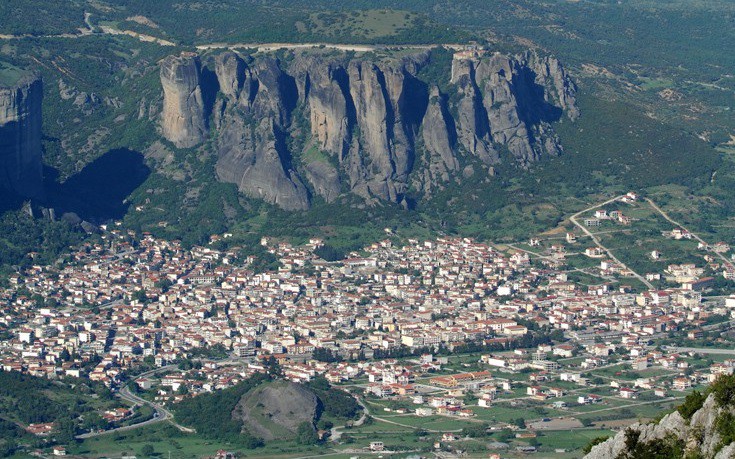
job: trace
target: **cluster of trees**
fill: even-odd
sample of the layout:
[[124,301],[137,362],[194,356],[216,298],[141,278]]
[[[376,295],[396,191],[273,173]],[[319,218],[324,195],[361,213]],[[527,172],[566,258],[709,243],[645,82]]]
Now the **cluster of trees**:
[[735,375],[721,375],[709,386],[708,391],[713,394],[718,406],[730,408],[735,406]]
[[641,431],[633,429],[627,429],[625,432],[625,447],[623,451],[619,453],[616,459],[667,459],[680,458],[684,457],[685,444],[684,440],[678,438],[676,435],[672,434],[660,439],[656,439],[646,442],[640,440]]
[[343,360],[342,357],[328,348],[321,348],[315,348],[315,349],[312,355],[312,358],[319,361],[329,363],[339,362]]
[[583,449],[583,454],[588,454],[592,449],[592,448],[598,444],[602,443],[611,437],[607,436],[599,436],[601,437],[596,437],[591,440],[590,441]]
[[231,414],[237,404],[245,394],[259,385],[271,380],[269,375],[257,373],[234,387],[185,399],[178,403],[174,409],[176,417],[182,424],[195,428],[198,433],[204,436],[218,441],[234,443],[250,449],[258,447],[263,445],[263,440],[243,431],[243,422],[232,418]]
[[[183,424],[195,428],[200,435],[222,442],[230,442],[250,449],[264,445],[263,440],[252,435],[243,428],[243,421],[234,419],[230,415],[243,396],[257,387],[274,380],[272,373],[279,373],[277,369],[269,374],[257,373],[234,387],[185,399],[177,404],[174,409],[177,420]],[[323,414],[339,419],[353,419],[358,416],[361,408],[355,399],[347,393],[331,386],[323,376],[318,376],[306,385],[318,398],[317,420],[321,428],[328,428],[331,424],[319,421]],[[296,442],[304,445],[317,443],[314,423],[307,422],[298,427]],[[275,360],[266,364],[273,370]]]
[[[446,355],[467,354],[485,352],[498,352],[522,348],[529,348],[555,341],[565,341],[562,330],[538,330],[526,334],[516,339],[497,342],[481,340],[477,341],[469,341],[454,345],[450,348],[443,343],[436,347],[429,346],[413,348],[403,345],[396,348],[387,350],[378,348],[373,351],[373,359],[389,359],[413,357],[425,354]],[[345,360],[340,354],[328,348],[316,348],[312,354],[312,358],[319,361],[331,363]],[[366,360],[365,352],[360,352],[356,359],[347,359],[351,361]]]
[[312,445],[316,444],[319,440],[317,433],[314,428],[313,424],[305,421],[298,425],[296,436],[296,443],[300,445]]
[[219,360],[226,359],[229,355],[229,349],[222,344],[217,343],[211,346],[204,346],[193,349],[190,353],[190,358],[202,358],[206,359]]
[[309,389],[313,391],[319,399],[322,411],[332,417],[345,420],[354,419],[360,413],[361,408],[353,396],[342,390],[332,387],[329,383],[323,376],[319,375],[312,380],[308,384]]
[[345,258],[345,253],[341,250],[334,247],[328,244],[325,244],[320,247],[314,250],[314,253],[321,258],[329,262],[341,260]]
[[29,0],[21,2],[0,2],[0,17],[7,18],[13,18],[13,20],[2,21],[0,28],[0,33],[21,35],[25,34],[36,35],[70,33],[77,33],[79,28],[84,26],[84,5],[73,2],[48,2],[44,0]]
[[[364,4],[359,6],[354,4],[340,5],[339,11],[334,9],[334,4],[324,3],[318,6],[312,3],[285,1],[267,5],[227,0],[209,3],[202,7],[173,8],[175,1],[168,0],[152,3],[139,0],[127,0],[122,2],[127,7],[122,10],[109,12],[110,18],[121,21],[121,26],[140,32],[171,37],[185,44],[192,44],[216,39],[234,42],[318,42],[359,43],[367,41],[384,44],[466,42],[470,35],[462,29],[437,23],[424,14],[404,14],[404,26],[381,30],[381,34],[372,34],[372,22],[381,18],[368,18],[363,31],[361,15],[349,9],[373,9],[374,5]],[[124,19],[134,14],[144,14],[162,27],[156,30]],[[401,12],[390,12],[394,15]]]
[[108,424],[97,412],[104,406],[117,406],[112,400],[112,395],[108,389],[101,384],[69,378],[59,381],[52,381],[16,372],[8,372],[0,371],[0,412],[4,416],[0,421],[0,456],[13,454],[20,439],[27,444],[28,437],[25,432],[17,428],[16,422],[26,425],[32,423],[56,423],[56,429],[52,439],[59,444],[69,444],[76,441],[75,437],[78,433],[92,429],[106,428]]
[[29,435],[15,423],[6,420],[0,417],[0,458],[9,457],[15,454],[21,441],[25,441],[30,440]]
[[63,417],[70,417],[74,419],[84,414],[95,410],[89,403],[89,397],[93,395],[100,397],[104,400],[111,400],[111,394],[104,386],[85,381],[73,380],[73,386],[69,385],[64,382],[53,382],[21,373],[0,371],[0,411],[25,424],[54,422]]
[[[71,246],[77,244],[83,240],[85,236],[83,232],[74,226],[62,221],[51,222],[46,220],[34,218],[20,210],[2,212],[0,208],[0,262],[0,273],[9,270],[11,265],[25,267],[34,264],[48,264],[54,261]],[[27,255],[32,252],[36,253],[33,259]]]
[[685,401],[676,410],[681,414],[683,418],[689,420],[703,405],[706,399],[706,395],[703,394],[696,390],[686,396]]

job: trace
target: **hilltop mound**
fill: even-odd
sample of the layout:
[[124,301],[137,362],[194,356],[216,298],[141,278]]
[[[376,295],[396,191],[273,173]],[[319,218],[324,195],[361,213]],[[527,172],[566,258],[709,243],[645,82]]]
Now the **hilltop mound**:
[[285,381],[277,381],[270,384],[262,385],[251,391],[242,397],[232,412],[233,419],[242,421],[243,429],[267,441],[275,439],[291,439],[295,437],[299,426],[305,422],[312,425],[318,414],[319,400],[313,392],[301,385]]

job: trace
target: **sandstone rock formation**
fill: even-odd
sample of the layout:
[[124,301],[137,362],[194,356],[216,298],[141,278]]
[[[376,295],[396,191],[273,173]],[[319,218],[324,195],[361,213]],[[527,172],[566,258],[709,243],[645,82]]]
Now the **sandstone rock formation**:
[[0,85],[0,187],[26,197],[41,197],[43,193],[42,164],[42,108],[43,86],[41,78],[36,75],[27,74],[19,78],[14,84],[6,86]]
[[[287,145],[288,129],[297,95],[294,79],[282,71],[276,59],[261,59],[250,67],[242,64],[243,72],[248,71],[242,78],[243,84],[240,91],[228,91],[225,112],[221,122],[217,144],[218,154],[217,173],[220,180],[237,184],[240,191],[250,196],[262,199],[286,210],[302,210],[309,207],[309,195],[301,179],[291,167],[291,154]],[[236,88],[238,75],[233,67],[240,66],[239,58],[231,57],[217,67],[220,87]]]
[[[237,184],[241,192],[289,210],[307,209],[316,194],[330,203],[343,193],[354,193],[370,202],[385,201],[404,204],[410,191],[426,194],[443,186],[477,161],[487,170],[501,161],[514,161],[524,167],[545,155],[557,155],[562,151],[551,124],[565,115],[573,121],[579,114],[575,101],[575,86],[557,59],[530,53],[514,56],[498,54],[455,57],[451,71],[451,85],[442,92],[435,83],[420,80],[421,69],[432,65],[431,51],[398,57],[363,58],[332,52],[299,52],[285,63],[267,55],[243,57],[229,50],[212,58],[203,67],[193,54],[167,58],[161,68],[164,96],[163,135],[181,148],[201,144],[210,126],[216,131],[217,173],[221,180]],[[202,76],[207,67],[214,69],[222,99],[208,118]]]
[[208,127],[201,82],[202,78],[200,59],[192,53],[183,53],[179,56],[169,56],[161,62],[161,68],[160,72],[164,98],[161,124],[163,136],[179,148],[189,148],[198,145],[206,138]]

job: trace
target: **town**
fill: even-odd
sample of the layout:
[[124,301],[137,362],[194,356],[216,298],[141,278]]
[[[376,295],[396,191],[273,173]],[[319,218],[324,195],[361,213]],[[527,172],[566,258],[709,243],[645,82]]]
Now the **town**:
[[[324,242],[316,237],[299,246],[263,237],[261,246],[280,261],[277,269],[258,273],[253,268],[256,256],[240,256],[240,249],[218,250],[213,247],[231,234],[211,236],[210,245],[185,249],[178,243],[105,226],[98,243],[87,243],[75,249],[67,261],[57,266],[37,266],[10,277],[8,287],[0,290],[0,369],[49,378],[84,378],[104,384],[135,404],[150,404],[160,421],[171,418],[165,407],[185,398],[230,387],[277,362],[284,377],[302,383],[322,374],[329,382],[359,394],[375,419],[410,428],[446,430],[446,419],[468,422],[482,420],[501,429],[523,429],[518,438],[534,439],[534,431],[623,426],[615,421],[649,416],[683,397],[687,392],[735,369],[735,352],[717,343],[735,321],[735,295],[707,294],[716,278],[731,279],[733,269],[726,244],[697,243],[704,263],[668,264],[661,272],[638,274],[614,256],[593,231],[603,223],[624,226],[636,225],[619,210],[607,211],[611,204],[634,205],[641,200],[632,192],[576,214],[570,221],[584,230],[583,234],[566,233],[558,240],[535,237],[522,244],[494,245],[457,237],[440,237],[433,240],[402,239],[386,228],[386,238],[343,260],[328,262],[317,255]],[[661,239],[672,241],[699,239],[678,225],[661,231]],[[113,421],[133,414],[123,409],[105,414]],[[572,277],[581,273],[600,282],[592,284],[574,281]],[[565,264],[573,255],[587,262],[583,268]],[[456,436],[448,432],[442,440],[452,443]],[[379,441],[369,446],[380,451],[386,446]],[[48,426],[30,426],[42,434]],[[645,257],[659,259],[654,251]],[[653,286],[665,280],[670,286]]]

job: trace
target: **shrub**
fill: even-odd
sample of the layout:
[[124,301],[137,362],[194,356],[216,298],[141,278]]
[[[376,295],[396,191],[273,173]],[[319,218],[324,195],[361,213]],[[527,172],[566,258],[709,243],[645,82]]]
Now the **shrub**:
[[710,390],[714,396],[719,407],[726,407],[735,404],[735,375],[721,375],[710,385]]
[[681,414],[684,419],[689,420],[691,419],[695,412],[699,410],[703,405],[706,399],[706,396],[698,391],[694,390],[691,394],[687,395],[683,404],[676,409]]
[[583,449],[584,454],[588,454],[592,449],[595,446],[605,441],[609,438],[611,437],[607,436],[601,436],[599,437],[593,438]]

